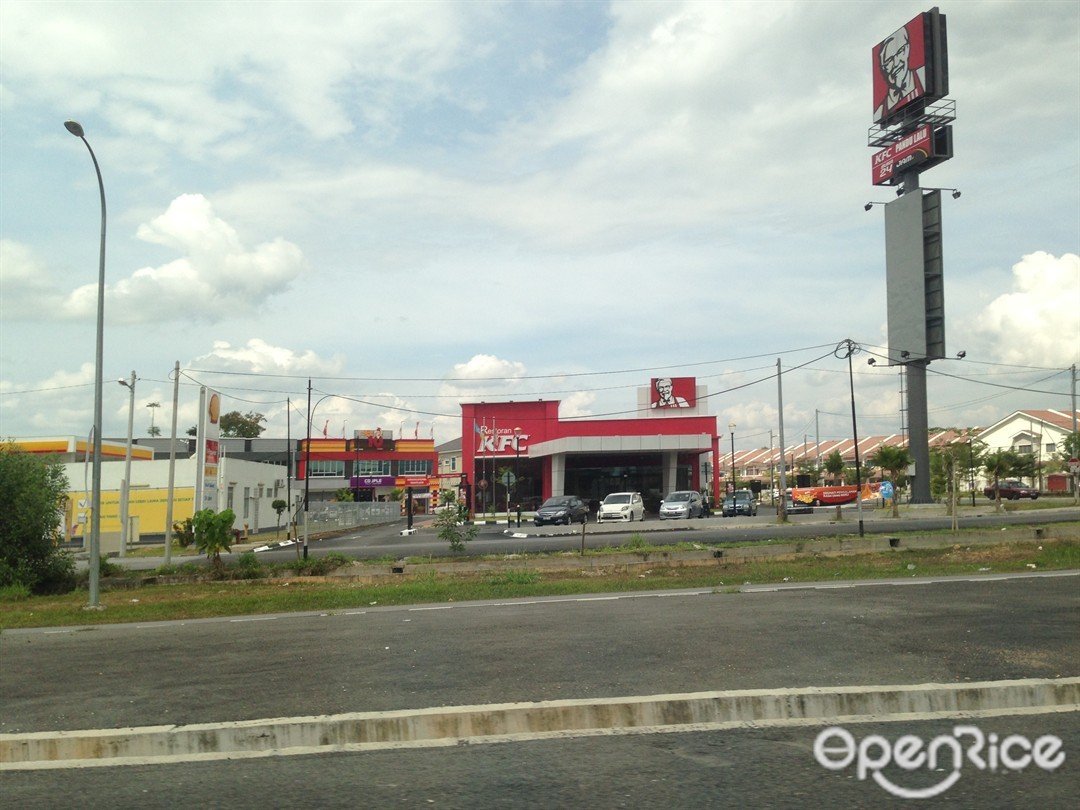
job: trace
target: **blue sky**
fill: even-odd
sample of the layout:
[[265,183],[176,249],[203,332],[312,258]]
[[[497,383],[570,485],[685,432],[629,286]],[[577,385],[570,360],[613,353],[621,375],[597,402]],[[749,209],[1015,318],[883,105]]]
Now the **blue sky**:
[[[886,323],[882,208],[864,212],[863,203],[893,197],[869,182],[870,47],[926,7],[918,3],[452,3],[6,3],[0,10],[0,436],[84,435],[92,422],[99,199],[89,154],[62,126],[69,117],[81,122],[102,166],[108,202],[104,433],[125,434],[128,397],[115,380],[137,371],[135,433],[145,436],[154,400],[156,424],[168,426],[173,362],[182,365],[180,428],[195,423],[198,381],[223,391],[226,409],[266,413],[270,435],[284,435],[287,396],[302,409],[308,375],[323,401],[313,422],[337,434],[377,426],[455,437],[459,401],[558,397],[564,417],[630,411],[652,375],[695,376],[713,392],[713,413],[740,426],[739,446],[761,446],[777,422],[775,380],[739,387],[767,376],[778,356],[789,367],[827,356],[785,377],[785,422],[789,435],[800,435],[819,411],[822,438],[846,435],[847,374],[828,348],[847,336],[882,352]],[[967,359],[934,363],[928,383],[931,425],[987,425],[1019,407],[1068,408],[1069,365],[1080,362],[1080,10],[1075,2],[942,4],[948,23],[956,158],[923,174],[923,185],[962,188],[963,197],[945,202],[946,336],[950,353],[965,349]],[[899,430],[898,372],[859,362],[856,382],[861,434]]]

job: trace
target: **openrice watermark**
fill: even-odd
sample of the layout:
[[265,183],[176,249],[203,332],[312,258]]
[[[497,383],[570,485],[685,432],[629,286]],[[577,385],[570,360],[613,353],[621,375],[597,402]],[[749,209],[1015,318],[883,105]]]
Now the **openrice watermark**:
[[[973,725],[956,725],[951,734],[939,735],[927,743],[916,735],[903,735],[893,742],[875,733],[858,740],[843,727],[829,727],[818,734],[813,749],[815,758],[819,764],[830,770],[841,771],[854,763],[857,779],[863,782],[869,773],[877,784],[894,796],[910,799],[928,798],[942,794],[958,781],[966,762],[980,771],[1019,771],[1033,765],[1047,771],[1056,770],[1066,760],[1061,739],[1053,735],[1043,735],[1033,741],[1021,735],[1013,734],[1001,738],[995,733],[985,734]],[[939,769],[939,761],[943,771],[951,765],[951,772],[936,784],[923,788],[908,788],[890,781],[881,771],[891,763],[904,771],[913,772],[922,769],[932,773]]]

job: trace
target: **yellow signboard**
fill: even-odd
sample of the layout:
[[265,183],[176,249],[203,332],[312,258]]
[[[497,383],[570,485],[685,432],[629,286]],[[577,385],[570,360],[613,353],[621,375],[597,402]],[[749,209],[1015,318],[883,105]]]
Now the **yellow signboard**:
[[[129,499],[129,516],[138,516],[140,534],[165,534],[165,529],[168,495],[168,488],[131,488]],[[83,538],[91,521],[89,496],[84,490],[68,491],[68,501],[65,508],[65,530],[70,539]],[[120,532],[120,493],[115,490],[101,492],[101,533]],[[180,522],[193,515],[194,487],[175,487],[173,502],[173,522]]]

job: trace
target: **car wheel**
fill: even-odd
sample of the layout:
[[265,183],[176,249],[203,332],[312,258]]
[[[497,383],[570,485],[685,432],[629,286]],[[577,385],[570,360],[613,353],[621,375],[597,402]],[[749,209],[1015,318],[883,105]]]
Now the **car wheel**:
[[1038,493],[1033,493],[1031,496],[1031,500],[1034,501],[1039,497]]

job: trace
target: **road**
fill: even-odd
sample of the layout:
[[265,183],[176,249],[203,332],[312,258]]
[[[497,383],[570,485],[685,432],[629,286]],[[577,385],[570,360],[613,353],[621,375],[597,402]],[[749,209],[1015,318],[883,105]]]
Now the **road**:
[[[864,585],[734,593],[695,591],[384,608],[374,605],[358,610],[64,630],[5,631],[0,637],[0,732],[235,720],[386,709],[728,689],[850,684],[941,683],[1076,675],[1080,656],[1080,590],[1076,575],[1022,576],[995,581]],[[108,805],[112,807],[307,805],[331,806],[554,807],[714,806],[736,802],[750,806],[888,805],[878,785],[821,768],[810,755],[818,727],[554,740],[442,749],[2,774],[4,804],[23,807]],[[971,773],[956,788],[954,806],[1059,806],[1076,793],[1080,736],[1077,712],[1067,715],[996,718],[980,721],[988,731],[1062,735],[1071,758],[1059,772]],[[893,723],[881,729],[891,740],[904,733],[943,734],[952,724],[935,720],[935,724]]]
[[[625,543],[628,537],[638,532],[657,545],[685,542],[749,542],[790,538],[794,539],[828,535],[856,535],[859,529],[854,510],[845,513],[843,522],[835,522],[833,507],[821,507],[812,515],[794,515],[786,525],[778,525],[774,515],[764,513],[750,517],[663,521],[653,518],[639,524],[586,524],[585,545],[592,549]],[[402,536],[404,523],[369,527],[341,536],[308,542],[310,556],[337,552],[356,559],[372,559],[446,555],[449,544],[437,538],[430,516],[416,519],[414,535]],[[503,523],[478,525],[478,536],[466,546],[465,555],[553,552],[581,548],[581,526],[535,526],[524,522],[520,528]],[[865,510],[864,531],[868,534],[892,534],[905,531],[938,531],[951,529],[951,519],[941,514],[941,508],[931,507],[925,510],[905,509],[901,518],[895,519],[882,510]],[[961,529],[1080,521],[1080,508],[1062,508],[1015,512],[970,514],[958,519]],[[151,570],[161,565],[162,557],[128,557],[110,560],[135,570]],[[280,562],[296,558],[295,547],[259,552],[261,560]],[[172,558],[174,563],[205,564],[205,558],[187,555]],[[83,569],[86,565],[85,558],[78,562]],[[237,548],[251,549],[252,543]]]

